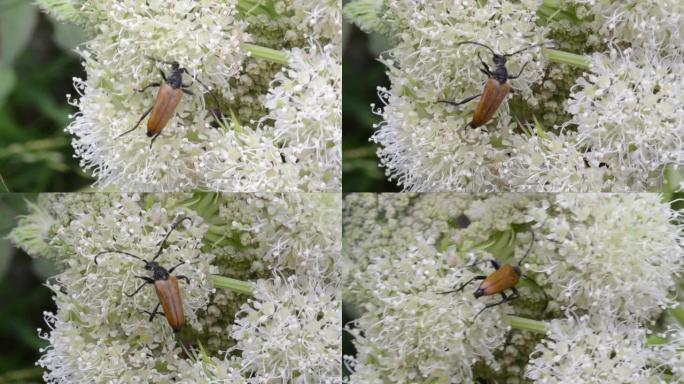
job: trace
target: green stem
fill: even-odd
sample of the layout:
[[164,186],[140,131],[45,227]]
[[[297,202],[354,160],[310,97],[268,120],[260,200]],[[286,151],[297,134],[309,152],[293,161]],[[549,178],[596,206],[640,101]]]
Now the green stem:
[[60,148],[69,145],[69,138],[63,137],[58,137],[56,138],[50,138],[30,141],[22,143],[14,143],[4,148],[0,149],[0,158],[11,157],[31,151],[43,151],[56,148]]
[[10,191],[3,178],[1,174],[0,175],[0,183],[3,189],[2,193],[3,192],[9,193]]
[[684,327],[684,308],[681,307],[683,306],[677,306],[679,307],[669,310],[670,314],[674,317],[681,326]]
[[38,367],[34,367],[6,372],[0,376],[0,383],[6,383],[15,382],[20,383],[22,382],[33,381],[41,378],[43,373],[43,369]]
[[531,331],[545,334],[547,331],[547,327],[545,322],[519,317],[517,316],[505,315],[504,317],[506,321],[510,324],[512,328]]
[[264,59],[278,64],[287,65],[289,64],[289,58],[287,54],[281,51],[276,50],[256,45],[250,44],[243,44],[243,48],[247,50],[253,56],[257,58]]
[[654,335],[649,337],[648,336],[646,343],[647,346],[651,346],[667,344],[668,343],[668,339],[662,338]]
[[543,49],[549,59],[553,62],[561,63],[562,64],[566,64],[580,68],[585,69],[589,69],[591,63],[590,59],[584,56],[576,54],[558,50],[550,49]]
[[255,284],[251,282],[247,282],[235,279],[217,275],[212,275],[211,280],[214,286],[218,288],[227,289],[239,293],[253,295],[255,290]]

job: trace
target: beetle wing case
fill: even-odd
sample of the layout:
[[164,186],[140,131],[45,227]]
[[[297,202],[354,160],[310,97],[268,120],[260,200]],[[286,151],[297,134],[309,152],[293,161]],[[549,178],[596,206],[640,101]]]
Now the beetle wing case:
[[156,280],[154,284],[157,295],[162,306],[169,325],[177,332],[181,329],[185,322],[184,312],[182,300],[177,278],[174,276],[169,276],[167,280]]
[[485,296],[493,295],[504,291],[516,285],[519,279],[518,275],[510,264],[505,264],[486,278],[480,285],[479,288],[483,290]]
[[180,102],[183,94],[182,89],[175,89],[170,85],[165,83],[160,86],[151,115],[147,123],[147,136],[150,137],[157,135],[162,131],[174,114],[176,108]]
[[489,78],[486,83],[485,87],[477,107],[474,113],[470,126],[473,128],[483,125],[489,121],[510,91],[510,84],[506,83],[502,84],[497,80],[493,78]]

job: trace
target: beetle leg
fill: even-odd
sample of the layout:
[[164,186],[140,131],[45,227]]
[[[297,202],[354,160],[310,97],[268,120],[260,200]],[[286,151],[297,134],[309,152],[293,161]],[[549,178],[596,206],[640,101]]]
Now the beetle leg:
[[462,284],[459,288],[453,290],[442,292],[438,292],[441,294],[445,294],[462,291],[465,287],[473,281],[476,280],[482,280],[486,279],[487,276],[481,275],[479,275],[472,278],[466,282]]
[[508,79],[517,79],[521,74],[526,66],[529,62],[526,62],[523,66],[519,72],[516,76],[509,76]]
[[494,76],[493,75],[491,70],[487,64],[481,57],[479,52],[478,51],[477,55],[480,61],[484,68],[485,74],[486,74],[490,77]]
[[173,272],[176,268],[186,263],[184,262],[186,261],[183,261],[181,262],[170,269],[168,271],[169,274]]
[[168,82],[166,75],[163,70],[159,69],[161,75],[164,81],[164,82]]
[[137,92],[143,92],[147,89],[151,87],[157,87],[161,86],[161,83],[155,82],[156,83],[152,83],[146,86],[141,89],[137,90]]
[[495,268],[497,271],[500,267],[500,263],[497,262],[497,261],[493,259],[491,260],[490,261],[494,269]]
[[125,295],[129,297],[133,297],[136,294],[144,287],[148,284],[154,284],[154,280],[150,278],[142,276],[135,276],[142,279],[145,281],[145,282],[138,287],[133,293],[129,294],[124,292]]
[[178,280],[185,279],[187,283],[190,283],[190,279],[186,276],[182,275],[176,275],[176,277]]
[[194,95],[194,93],[184,88],[180,88],[182,89],[180,90],[186,94],[190,95]]
[[145,118],[148,114],[149,115],[153,108],[154,107],[150,107],[141,117],[134,127],[131,129],[117,136],[116,138],[118,138],[135,130]]
[[159,315],[164,315],[164,313],[163,312],[159,312],[158,309],[161,303],[158,303],[155,307],[153,311],[142,311],[150,315],[149,319],[150,323],[154,318],[156,315],[161,314]]
[[479,311],[473,319],[474,320],[485,310],[489,308],[497,306],[516,299],[520,297],[519,293],[515,287],[511,287],[512,292],[514,293],[510,296],[506,296],[505,293],[501,292],[502,299],[498,302],[492,304],[488,304],[483,308]]
[[439,100],[436,102],[441,103],[446,103],[451,105],[456,106],[466,103],[476,98],[481,96],[481,94],[479,94],[467,98],[463,100],[458,102],[454,102],[445,100]]
[[160,136],[161,132],[158,133],[152,137],[149,148],[151,149],[153,144],[156,139]]

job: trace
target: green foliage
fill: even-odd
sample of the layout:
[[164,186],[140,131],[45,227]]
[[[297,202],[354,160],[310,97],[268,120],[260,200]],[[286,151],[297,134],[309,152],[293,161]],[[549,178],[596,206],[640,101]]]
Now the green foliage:
[[375,102],[376,108],[382,104],[377,95],[377,86],[387,84],[384,66],[376,60],[379,52],[383,50],[385,45],[380,41],[379,35],[365,35],[355,27],[346,25],[347,32],[345,43],[343,61],[343,186],[344,192],[365,191],[397,191],[396,183],[387,181],[383,169],[379,167],[379,163],[376,152],[378,146],[368,141],[374,130],[372,125],[378,123],[382,120],[372,113],[370,104]]
[[83,40],[83,33],[74,26],[64,25],[41,16],[36,7],[30,1],[0,1],[0,130],[0,191],[42,192],[47,191],[71,191],[81,189],[91,182],[83,175],[70,147],[70,139],[63,130],[70,122],[69,114],[75,109],[67,104],[66,94],[75,94],[71,78],[83,75],[73,48]]
[[33,366],[39,355],[38,349],[47,345],[39,338],[36,328],[44,326],[42,312],[52,307],[49,290],[40,283],[46,278],[33,272],[36,268],[45,268],[36,265],[35,261],[20,251],[11,246],[5,236],[16,224],[17,215],[26,213],[25,199],[33,197],[19,194],[0,194],[0,304],[0,364],[0,383],[41,383],[42,370]]

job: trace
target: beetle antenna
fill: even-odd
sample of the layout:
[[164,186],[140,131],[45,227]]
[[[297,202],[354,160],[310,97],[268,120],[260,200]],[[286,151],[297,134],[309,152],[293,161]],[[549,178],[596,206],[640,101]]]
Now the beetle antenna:
[[489,50],[494,54],[492,55],[497,55],[494,51],[493,49],[488,46],[478,42],[472,41],[464,41],[457,44],[456,44],[457,46],[465,44],[472,44],[476,45],[481,46],[488,49]]
[[[184,72],[189,76],[193,77],[195,81],[197,81],[212,97],[216,103],[219,110],[219,115],[221,116],[223,115],[221,110],[219,101],[215,94],[202,82],[196,76],[192,76],[188,71],[186,68],[182,68],[183,72]],[[215,115],[213,111],[212,110],[212,114],[217,121],[218,123],[219,118]]]
[[520,53],[529,49],[550,44],[554,47],[558,48],[558,43],[554,42],[547,42],[543,43],[535,44],[517,51],[510,54],[505,54],[502,56],[506,57],[509,57]]
[[170,235],[183,221],[187,220],[191,220],[190,217],[185,216],[181,218],[174,223],[169,231],[165,236],[161,243],[158,251],[152,260],[153,261],[155,261],[160,255],[163,249],[167,239],[168,239]]
[[535,241],[535,234],[531,227],[529,230],[532,238],[530,244],[525,254],[522,259],[518,262],[518,266],[521,266],[524,260],[529,254]]
[[94,261],[97,266],[98,262],[98,257],[104,254],[109,253],[117,253],[122,254],[133,257],[147,264],[148,263],[146,260],[139,257],[133,254],[127,252],[114,250],[109,250],[105,251],[102,251],[95,255],[94,260]]

